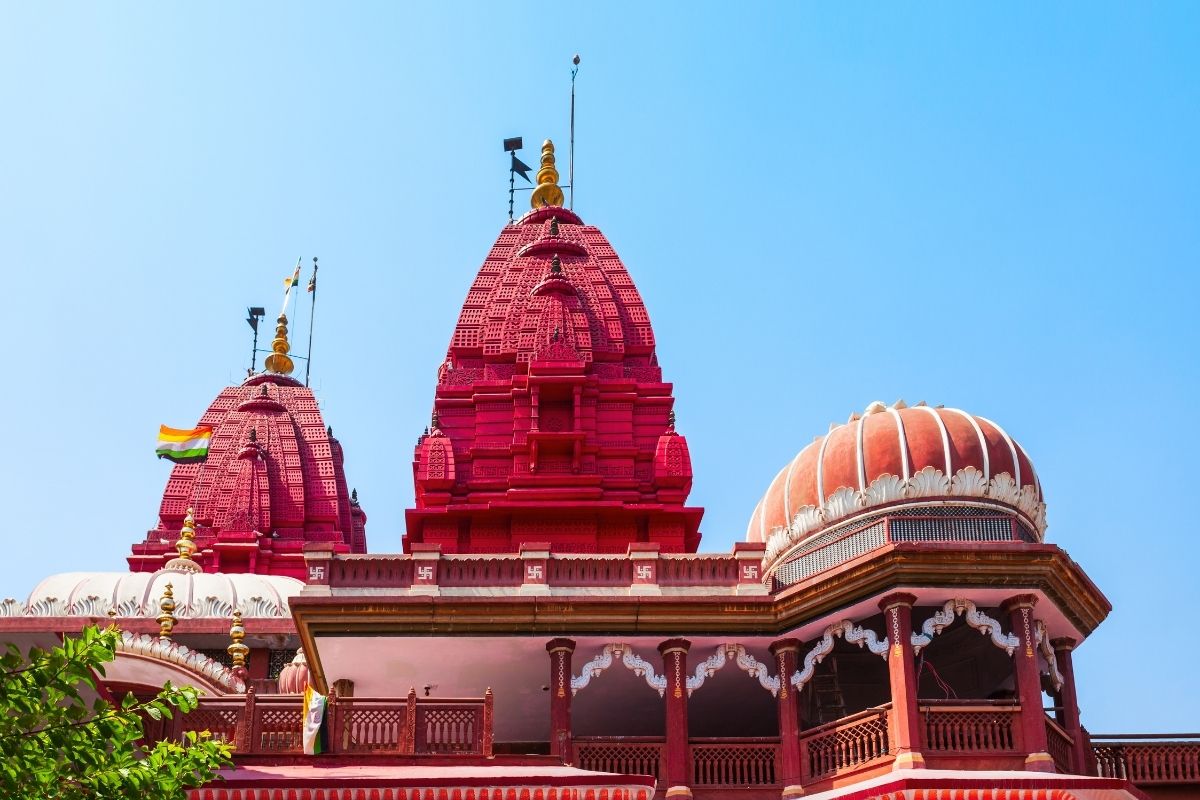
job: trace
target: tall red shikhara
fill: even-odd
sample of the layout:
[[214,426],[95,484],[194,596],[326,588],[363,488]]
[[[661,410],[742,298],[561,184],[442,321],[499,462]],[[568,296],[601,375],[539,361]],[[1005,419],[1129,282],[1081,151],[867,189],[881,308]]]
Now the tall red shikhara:
[[534,210],[504,228],[470,288],[438,377],[432,425],[414,449],[415,508],[407,510],[406,552],[418,544],[439,545],[447,553],[512,552],[525,543],[546,543],[559,552],[623,552],[633,542],[659,543],[663,552],[695,552],[700,540],[699,525],[704,509],[685,506],[693,478],[686,440],[674,430],[672,386],[662,380],[649,317],[630,275],[602,233],[565,208],[549,206]]
[[365,514],[346,484],[341,445],[326,427],[311,389],[283,374],[262,373],[220,393],[199,421],[214,428],[209,454],[203,463],[174,465],[162,499],[158,524],[141,543],[135,544],[128,560],[131,572],[155,571],[176,554],[174,545],[189,507],[194,509],[197,552],[192,558],[208,572],[274,574],[306,579],[303,545],[310,542],[331,542],[337,552],[365,553]]

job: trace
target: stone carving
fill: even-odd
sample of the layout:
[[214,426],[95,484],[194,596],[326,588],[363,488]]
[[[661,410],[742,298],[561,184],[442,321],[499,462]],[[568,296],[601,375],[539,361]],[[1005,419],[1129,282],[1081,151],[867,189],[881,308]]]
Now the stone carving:
[[966,624],[986,635],[990,635],[993,644],[1011,656],[1020,643],[1018,636],[1003,633],[1000,623],[983,612],[979,611],[974,602],[966,599],[958,598],[947,601],[943,607],[923,623],[920,633],[914,631],[911,636],[911,643],[916,654],[931,643],[934,636],[939,634],[961,614],[965,614]]
[[983,495],[987,488],[987,480],[982,472],[971,465],[957,471],[951,481],[950,494],[956,496],[978,497]]
[[905,500],[919,501],[924,498],[956,497],[961,498],[987,498],[1009,506],[1026,518],[1042,540],[1047,526],[1045,503],[1039,500],[1036,488],[1032,486],[1019,487],[1011,474],[1004,471],[988,479],[972,465],[959,470],[951,478],[933,466],[927,466],[906,480],[892,474],[880,474],[864,489],[859,491],[842,486],[828,496],[822,506],[803,506],[795,512],[790,523],[773,529],[767,539],[764,566],[771,564],[793,547],[802,543],[829,526],[865,510]]
[[230,670],[212,659],[173,640],[142,634],[135,634],[128,631],[123,631],[117,645],[116,651],[158,659],[176,664],[235,693],[245,693],[246,684]]
[[848,642],[856,644],[860,647],[866,646],[869,651],[886,659],[890,640],[886,636],[880,639],[873,630],[854,625],[851,620],[844,620],[826,628],[822,637],[804,657],[802,668],[793,673],[789,681],[794,688],[801,689],[812,678],[816,666],[834,649],[834,636],[842,637]]
[[769,667],[746,651],[742,644],[726,643],[717,647],[713,654],[704,661],[697,665],[693,675],[687,678],[686,685],[689,696],[704,684],[705,680],[722,668],[731,660],[741,669],[758,680],[760,684],[773,695],[777,695],[780,689],[780,678],[769,675]]
[[6,598],[0,602],[0,617],[15,617],[24,615],[26,610],[24,604],[14,598]]
[[652,665],[633,652],[628,644],[620,643],[612,643],[605,646],[601,652],[583,665],[579,676],[572,676],[571,681],[572,694],[576,694],[617,660],[639,677],[645,677],[647,684],[661,695],[665,694],[667,683],[666,677],[655,673]]
[[1060,690],[1065,680],[1058,667],[1055,652],[1044,622],[1040,619],[1035,621],[1034,633],[1035,643],[1047,666],[1047,670],[1053,686],[1056,690]]

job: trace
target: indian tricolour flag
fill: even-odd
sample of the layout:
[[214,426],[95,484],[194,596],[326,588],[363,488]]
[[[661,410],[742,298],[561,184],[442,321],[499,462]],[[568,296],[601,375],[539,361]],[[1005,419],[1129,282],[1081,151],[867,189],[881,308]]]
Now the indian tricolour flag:
[[326,702],[327,698],[313,690],[311,686],[307,686],[303,695],[304,711],[302,726],[303,753],[307,755],[317,755],[327,750]]
[[213,430],[211,426],[202,426],[192,429],[175,429],[161,424],[157,443],[156,452],[159,458],[166,458],[176,463],[192,463],[202,461],[207,457]]

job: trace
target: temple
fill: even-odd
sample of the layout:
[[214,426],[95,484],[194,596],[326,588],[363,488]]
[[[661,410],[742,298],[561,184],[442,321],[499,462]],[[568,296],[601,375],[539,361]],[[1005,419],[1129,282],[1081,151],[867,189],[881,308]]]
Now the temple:
[[[1047,533],[1047,495],[1028,453],[1002,424],[964,410],[924,404],[871,402],[809,443],[786,465],[742,465],[763,474],[763,491],[740,542],[727,553],[700,553],[702,508],[687,505],[693,477],[688,444],[676,428],[672,387],[658,362],[649,315],[627,269],[602,233],[564,205],[551,142],[544,143],[531,211],[503,228],[467,294],[436,377],[430,418],[413,451],[414,506],[407,511],[401,553],[367,554],[364,514],[346,479],[342,451],[309,389],[290,377],[286,317],[281,315],[266,370],[221,391],[199,420],[213,431],[206,461],[172,468],[155,528],[133,546],[128,573],[72,573],[46,578],[26,599],[0,602],[0,639],[26,646],[111,621],[123,630],[122,646],[105,679],[111,689],[149,696],[168,679],[206,692],[198,710],[147,731],[159,739],[207,730],[234,745],[236,767],[190,796],[199,800],[646,800],[654,798],[852,798],[863,800],[1104,800],[1189,797],[1200,791],[1200,739],[1187,736],[1104,737],[1087,731],[1076,699],[1074,654],[1112,610],[1099,588]],[[303,755],[301,693],[307,686],[326,696],[327,752]]]

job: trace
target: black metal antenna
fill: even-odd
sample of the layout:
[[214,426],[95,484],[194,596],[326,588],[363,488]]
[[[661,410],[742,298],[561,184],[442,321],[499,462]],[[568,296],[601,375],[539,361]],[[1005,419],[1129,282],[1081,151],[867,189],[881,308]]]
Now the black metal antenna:
[[574,66],[571,72],[571,97],[570,120],[569,165],[569,209],[573,211],[574,179],[574,153],[575,109],[575,79],[579,70],[580,56],[576,53],[572,60]]
[[248,375],[253,375],[256,367],[256,357],[258,350],[257,346],[258,326],[259,320],[265,316],[265,308],[261,307],[248,307],[247,311],[248,315],[246,320],[253,331],[252,360]]
[[311,358],[313,331],[313,323],[315,316],[315,303],[317,291],[317,284],[318,258],[313,256],[313,273],[307,286],[307,290],[311,295],[310,323],[306,361],[305,386],[309,386],[309,382],[311,367]]

